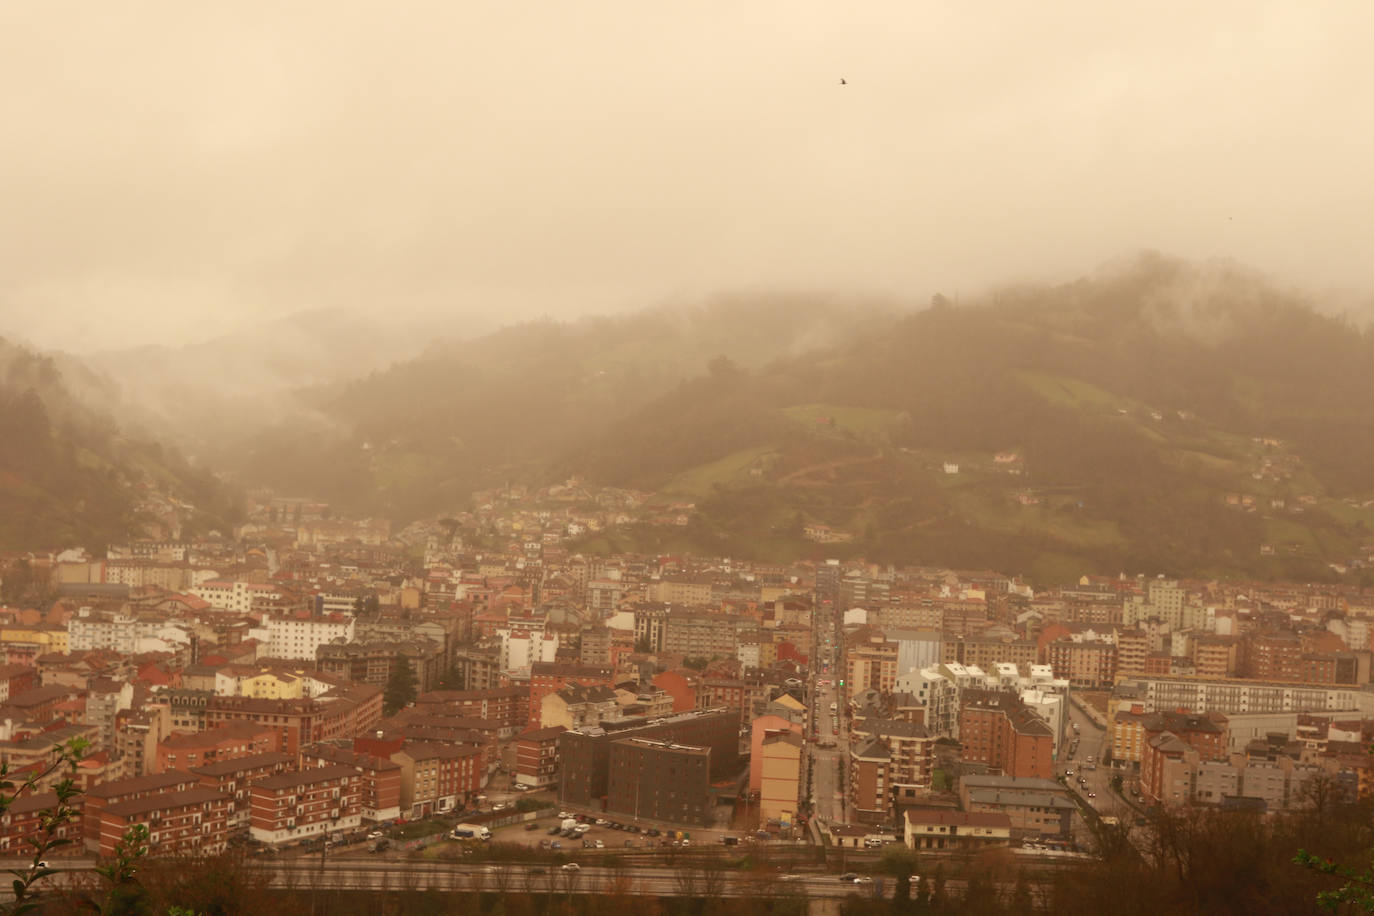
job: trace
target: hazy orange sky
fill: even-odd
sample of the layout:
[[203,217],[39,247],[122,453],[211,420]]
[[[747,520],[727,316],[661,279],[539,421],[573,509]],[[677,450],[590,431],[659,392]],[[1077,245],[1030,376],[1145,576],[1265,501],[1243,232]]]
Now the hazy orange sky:
[[758,2],[408,3],[44,3],[0,4],[0,332],[69,350],[197,339],[267,316],[332,305],[383,311],[571,315],[757,288],[852,290],[916,300],[1016,279],[1066,279],[1143,246],[1194,258],[1228,257],[1313,287],[1368,290],[1368,244],[1373,237],[1374,71],[1366,45],[1374,30],[1374,4],[1229,2],[869,3]]

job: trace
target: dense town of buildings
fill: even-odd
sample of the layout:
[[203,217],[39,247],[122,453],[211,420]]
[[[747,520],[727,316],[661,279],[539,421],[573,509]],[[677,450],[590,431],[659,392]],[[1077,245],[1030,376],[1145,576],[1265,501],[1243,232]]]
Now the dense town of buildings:
[[[1354,798],[1374,793],[1373,597],[1351,587],[1091,577],[1040,592],[1000,573],[829,561],[770,564],[679,556],[586,556],[569,550],[569,538],[634,518],[676,524],[690,506],[650,506],[645,495],[572,483],[538,492],[481,493],[471,514],[392,532],[384,522],[339,520],[311,502],[267,500],[233,538],[131,543],[97,558],[79,550],[22,556],[51,586],[42,606],[0,608],[0,755],[13,779],[42,770],[58,740],[88,740],[74,850],[106,853],[131,824],[148,825],[159,851],[215,851],[240,838],[278,846],[390,819],[445,816],[475,809],[495,772],[507,767],[512,787],[555,794],[557,804],[645,822],[698,826],[746,813],[752,828],[785,832],[817,815],[812,760],[818,746],[816,688],[823,668],[838,693],[842,805],[829,816],[839,842],[884,827],[919,845],[937,844],[960,828],[971,843],[1069,832],[1074,806],[1062,776],[1074,707],[1093,707],[1109,733],[1107,757],[1140,805],[1244,804],[1272,812],[1302,804],[1310,780],[1323,776]],[[0,851],[17,848],[49,794],[18,802],[0,827]],[[384,694],[398,680],[414,684],[403,703],[388,709]],[[822,624],[833,624],[837,645],[822,644]]]

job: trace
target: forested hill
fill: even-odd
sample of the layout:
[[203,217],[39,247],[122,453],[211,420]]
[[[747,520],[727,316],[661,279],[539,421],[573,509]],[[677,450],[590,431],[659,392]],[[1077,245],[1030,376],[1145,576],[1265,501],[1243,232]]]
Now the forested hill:
[[71,397],[52,359],[0,340],[0,547],[8,549],[45,549],[83,546],[96,551],[106,544],[145,534],[168,535],[179,529],[185,536],[230,522],[236,510],[234,495],[207,472],[190,467],[171,447],[124,438],[112,418],[87,409]]
[[758,366],[897,320],[888,305],[794,296],[722,300],[695,307],[658,308],[628,315],[561,322],[546,320],[517,325],[472,341],[432,343],[421,356],[347,382],[315,387],[297,394],[314,411],[247,436],[226,462],[252,481],[326,498],[348,513],[387,515],[402,520],[462,507],[473,489],[514,480],[542,481],[562,465],[558,457],[686,381],[706,373],[711,362]]
[[238,465],[251,479],[336,500],[344,511],[380,512],[402,520],[461,507],[472,489],[508,481],[538,484],[578,473],[596,482],[648,489],[698,508],[690,526],[673,531],[633,529],[587,539],[583,550],[672,549],[777,557],[850,553],[880,559],[991,566],[1044,578],[1075,576],[1088,569],[1323,577],[1339,574],[1374,544],[1374,347],[1367,335],[1243,269],[1146,255],[1065,285],[1011,289],[957,305],[937,296],[929,308],[905,312],[796,297],[574,322],[527,324],[416,359],[358,380],[309,391],[316,421],[283,425],[246,441]]
[[[850,552],[887,560],[908,557],[1061,576],[1096,569],[1329,576],[1374,543],[1374,461],[1374,347],[1368,335],[1239,269],[1149,256],[1064,286],[1011,290],[957,308],[941,300],[877,333],[751,371],[735,367],[688,383],[570,451],[566,462],[601,480],[658,488],[699,499],[699,536],[709,544],[770,554]],[[825,523],[854,541],[818,547],[802,540],[806,524]]]

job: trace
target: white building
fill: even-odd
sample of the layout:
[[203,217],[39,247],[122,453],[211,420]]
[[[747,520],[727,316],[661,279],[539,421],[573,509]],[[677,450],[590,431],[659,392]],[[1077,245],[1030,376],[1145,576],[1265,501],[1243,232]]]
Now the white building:
[[170,628],[166,619],[140,619],[122,614],[105,614],[83,607],[67,622],[69,651],[74,652],[98,649],[105,649],[131,655],[140,651],[140,641],[157,639],[161,633],[169,634],[174,630],[180,634],[179,644],[190,643],[189,635],[178,628]]
[[546,633],[538,629],[511,628],[496,631],[501,643],[500,664],[503,671],[528,670],[534,662],[555,662],[559,641],[556,633]]
[[925,707],[925,725],[934,735],[958,738],[962,691],[968,688],[1002,690],[1016,693],[1026,705],[1044,719],[1054,732],[1056,753],[1068,719],[1069,680],[1054,677],[1050,665],[1032,665],[1030,676],[1021,677],[1014,662],[997,663],[994,673],[988,674],[977,666],[952,663],[932,665],[922,669],[909,671],[896,679],[895,689],[913,694]]
[[282,597],[280,591],[274,587],[268,585],[218,579],[211,579],[189,590],[192,594],[208,602],[212,607],[236,613],[246,614],[252,611],[254,600],[276,600]]
[[287,659],[307,659],[314,663],[318,647],[338,639],[348,642],[354,642],[355,618],[337,615],[330,618],[269,618],[266,622],[267,646],[259,652],[259,656]]

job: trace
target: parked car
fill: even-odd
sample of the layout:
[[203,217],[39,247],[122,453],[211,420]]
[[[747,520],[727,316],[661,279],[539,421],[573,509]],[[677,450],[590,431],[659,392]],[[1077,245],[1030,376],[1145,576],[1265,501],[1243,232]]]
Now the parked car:
[[574,862],[570,862],[561,866],[561,870],[567,872],[573,872],[580,871],[580,865]]

